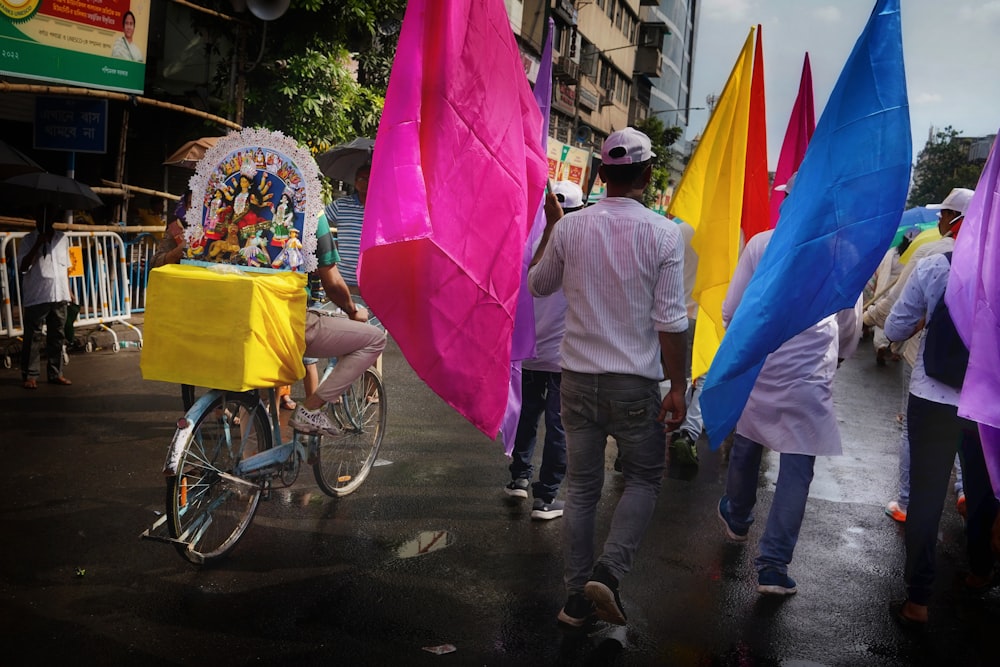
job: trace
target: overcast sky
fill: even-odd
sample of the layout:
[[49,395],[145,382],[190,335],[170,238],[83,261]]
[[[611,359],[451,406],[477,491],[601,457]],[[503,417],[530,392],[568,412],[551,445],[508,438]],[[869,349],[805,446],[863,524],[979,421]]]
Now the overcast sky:
[[[875,0],[702,0],[700,23],[697,38],[691,106],[704,106],[707,94],[720,94],[752,25],[762,24],[767,122],[769,168],[774,170],[799,84],[804,54],[809,52],[817,124],[839,75],[875,4]],[[901,0],[903,47],[915,158],[925,145],[930,127],[941,129],[949,125],[967,137],[994,134],[1000,126],[1000,0]],[[692,139],[704,130],[709,111],[691,111],[686,138]]]

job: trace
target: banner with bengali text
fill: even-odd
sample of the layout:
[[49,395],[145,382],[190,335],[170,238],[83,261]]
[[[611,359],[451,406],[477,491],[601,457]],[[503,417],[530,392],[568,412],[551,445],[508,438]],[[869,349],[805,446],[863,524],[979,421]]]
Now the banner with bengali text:
[[44,81],[141,94],[143,90],[148,43],[150,0],[0,0],[0,74]]

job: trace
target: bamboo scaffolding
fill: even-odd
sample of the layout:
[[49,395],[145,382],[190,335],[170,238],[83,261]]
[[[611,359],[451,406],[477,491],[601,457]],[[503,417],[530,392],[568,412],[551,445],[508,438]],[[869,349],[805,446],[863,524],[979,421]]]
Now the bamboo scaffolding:
[[156,196],[174,201],[179,201],[181,196],[170,193],[112,181],[105,179],[100,179],[104,185],[110,187],[101,187],[91,188],[95,193],[102,194],[110,194],[122,196],[133,192],[147,195]]
[[[52,224],[54,229],[64,231],[97,232],[140,233],[146,232],[153,233],[161,233],[165,231],[165,225],[153,226],[146,225],[142,226],[96,225],[72,223],[57,223]],[[34,230],[36,226],[34,220],[4,216],[0,216],[0,231]]]
[[180,105],[144,97],[109,91],[65,86],[52,86],[36,84],[18,84],[6,82],[0,82],[0,92],[23,93],[47,95],[59,95],[85,97],[92,97],[141,104],[158,108],[167,109],[194,116],[210,121],[235,130],[242,130],[241,125],[225,118]]

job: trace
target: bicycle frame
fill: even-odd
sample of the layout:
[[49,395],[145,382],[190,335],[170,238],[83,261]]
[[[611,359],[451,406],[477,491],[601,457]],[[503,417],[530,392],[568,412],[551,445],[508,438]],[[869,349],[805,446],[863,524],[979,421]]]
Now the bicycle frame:
[[282,442],[275,388],[268,389],[269,405],[265,411],[259,393],[209,389],[178,421],[163,469],[166,480],[166,511],[141,537],[171,544],[189,561],[202,566],[217,561],[230,552],[250,525],[260,500],[267,500],[274,478],[287,487],[295,481],[303,463],[311,466],[319,488],[330,497],[344,497],[360,487],[373,467],[385,427],[386,395],[378,372],[368,368],[344,393],[340,402],[330,406],[331,415],[341,430],[341,434],[328,437],[296,433],[290,442]]
[[[310,448],[305,447],[297,438],[287,443],[282,442],[275,388],[268,388],[268,412],[272,435],[272,442],[281,444],[259,452],[241,461],[233,471],[231,476],[244,480],[266,479],[279,473],[280,467],[288,463],[297,452],[303,462],[308,460],[311,449],[316,447],[315,438],[310,438]],[[179,464],[185,445],[190,438],[196,422],[185,417],[178,421],[178,428],[174,435],[163,471],[165,476],[172,476],[178,473]],[[216,389],[211,389],[195,402],[188,414],[198,414],[206,410],[218,397],[226,392]]]

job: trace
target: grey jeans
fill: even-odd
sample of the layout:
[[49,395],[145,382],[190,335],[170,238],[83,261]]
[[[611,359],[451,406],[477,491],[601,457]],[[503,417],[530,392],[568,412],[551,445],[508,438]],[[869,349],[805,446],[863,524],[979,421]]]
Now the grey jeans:
[[[616,374],[583,374],[564,370],[562,376],[562,420],[566,435],[568,464],[564,486],[567,495],[563,523],[565,585],[570,594],[580,592],[591,575],[596,560],[605,565],[619,580],[631,570],[635,554],[654,511],[665,467],[666,437],[662,426],[656,420],[661,404],[658,381],[637,376]],[[602,494],[605,475],[605,447],[609,435],[615,438],[619,451],[625,488],[616,506],[608,534],[599,559],[595,559],[596,510]]]
[[46,369],[47,379],[52,380],[62,376],[63,368],[63,347],[65,343],[65,324],[67,316],[67,302],[54,302],[31,305],[23,307],[23,339],[21,359],[22,379],[37,379],[40,374],[40,354],[41,344],[35,339],[44,324],[46,328]]
[[327,379],[319,385],[315,393],[327,403],[340,397],[347,388],[371,366],[382,352],[386,344],[386,333],[370,324],[353,321],[342,315],[321,314],[307,310],[305,334],[307,357],[327,358],[336,357],[337,362]]

